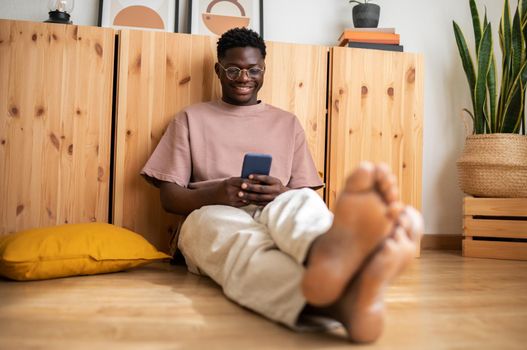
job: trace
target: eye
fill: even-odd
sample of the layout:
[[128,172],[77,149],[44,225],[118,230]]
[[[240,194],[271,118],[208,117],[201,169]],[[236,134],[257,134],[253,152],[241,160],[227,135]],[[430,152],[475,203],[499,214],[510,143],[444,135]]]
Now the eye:
[[261,74],[263,70],[261,68],[257,67],[252,67],[254,68],[250,68],[248,71],[251,76],[257,76]]
[[227,74],[232,75],[238,75],[240,71],[240,69],[236,67],[230,67],[226,69]]

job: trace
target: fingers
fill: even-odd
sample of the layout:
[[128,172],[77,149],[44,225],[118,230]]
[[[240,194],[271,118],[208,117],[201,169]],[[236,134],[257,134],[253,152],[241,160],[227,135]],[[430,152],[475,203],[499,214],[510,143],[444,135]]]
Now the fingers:
[[252,174],[249,179],[235,178],[226,179],[230,188],[226,191],[233,194],[236,198],[231,199],[231,203],[236,202],[243,203],[243,205],[252,204],[264,206],[273,200],[284,191],[284,187],[279,179],[271,176]]
[[250,192],[266,194],[279,194],[284,192],[284,187],[279,179],[271,176],[263,175],[251,174],[248,181],[246,181],[241,185],[241,189],[245,191]]
[[239,191],[238,196],[242,200],[252,204],[264,203],[266,204],[272,201],[279,194],[275,193],[267,194],[263,194],[247,192]]
[[244,183],[241,185],[241,189],[247,192],[250,192],[264,194],[269,194],[276,193],[279,189],[275,186],[266,185],[250,183]]
[[261,183],[269,185],[273,185],[277,184],[282,185],[281,181],[277,178],[270,176],[266,175],[253,174],[249,175],[249,177],[250,180],[254,180]]
[[240,187],[243,182],[244,184],[244,179],[243,179],[239,177],[232,177],[225,179],[226,183],[230,186]]

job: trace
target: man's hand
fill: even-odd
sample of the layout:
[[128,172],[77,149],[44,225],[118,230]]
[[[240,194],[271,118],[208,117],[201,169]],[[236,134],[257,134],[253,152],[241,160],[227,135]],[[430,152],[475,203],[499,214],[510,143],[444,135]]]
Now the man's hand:
[[280,180],[274,177],[265,175],[258,175],[254,174],[249,176],[249,180],[242,180],[239,191],[238,196],[245,204],[252,204],[264,206],[275,199],[280,194],[289,190],[290,189],[282,185]]
[[250,204],[239,194],[242,193],[241,189],[244,179],[237,177],[232,177],[226,179],[219,184],[216,191],[215,195],[215,200],[216,204],[226,205],[236,207],[241,207]]

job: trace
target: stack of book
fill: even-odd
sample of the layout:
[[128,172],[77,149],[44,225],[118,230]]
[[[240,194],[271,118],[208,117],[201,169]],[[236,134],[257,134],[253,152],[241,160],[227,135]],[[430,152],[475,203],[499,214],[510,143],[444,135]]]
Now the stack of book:
[[339,46],[344,46],[356,48],[372,49],[383,50],[396,51],[403,52],[403,47],[400,43],[400,35],[395,32],[395,28],[349,28],[344,30],[339,39]]

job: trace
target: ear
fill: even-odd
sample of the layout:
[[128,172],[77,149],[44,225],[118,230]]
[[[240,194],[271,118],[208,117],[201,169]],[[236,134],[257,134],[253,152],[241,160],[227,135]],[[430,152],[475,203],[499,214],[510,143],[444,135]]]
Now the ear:
[[220,76],[221,71],[220,73],[220,67],[218,63],[215,63],[214,68],[216,74],[218,78],[222,78]]

